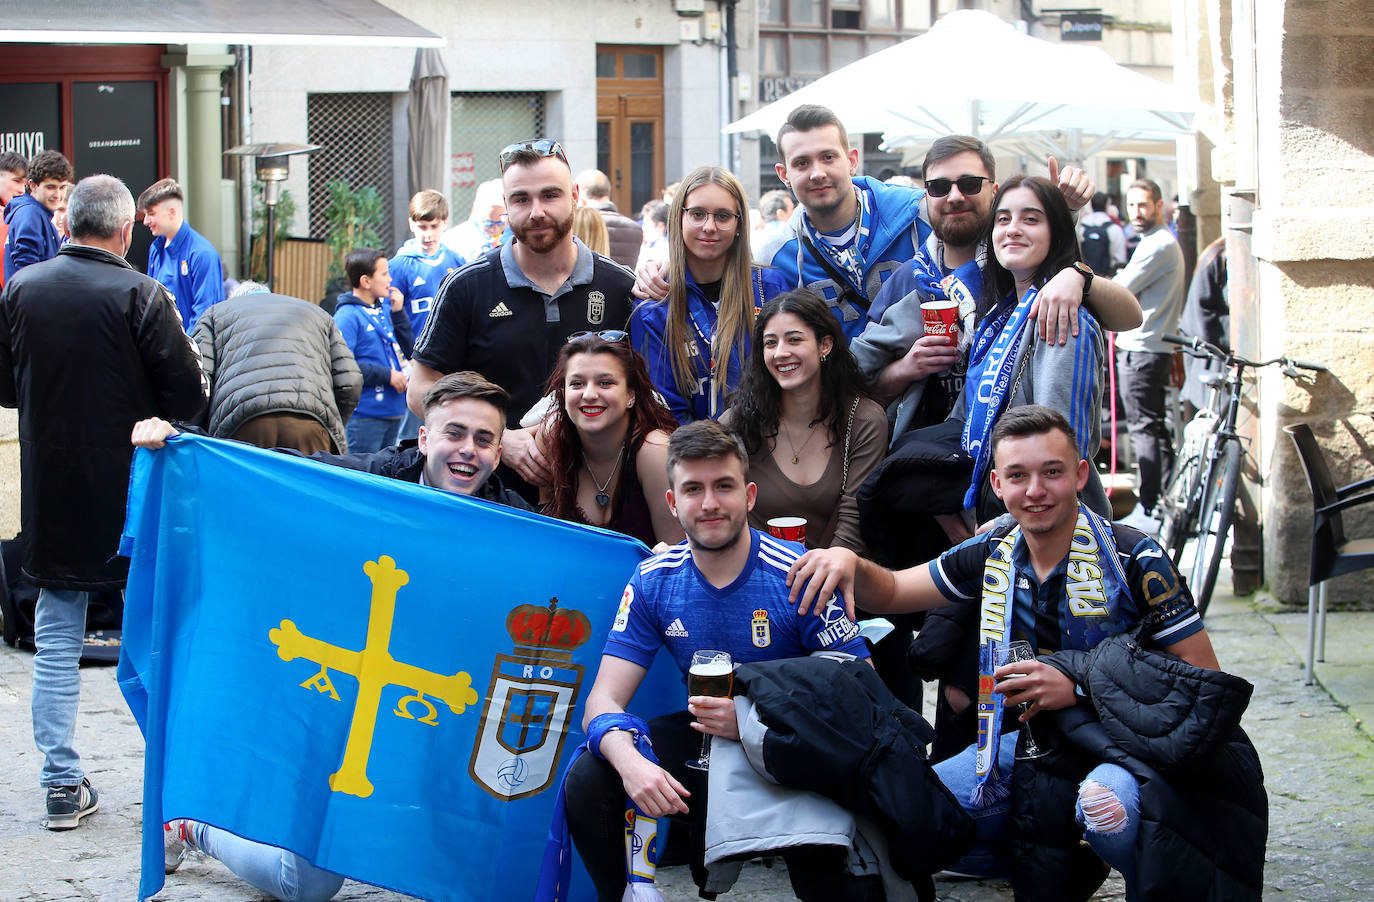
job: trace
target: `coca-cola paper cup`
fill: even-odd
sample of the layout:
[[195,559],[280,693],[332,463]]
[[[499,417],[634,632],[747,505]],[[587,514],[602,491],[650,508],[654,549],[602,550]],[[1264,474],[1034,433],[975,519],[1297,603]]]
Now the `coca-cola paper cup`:
[[803,518],[797,517],[779,517],[767,520],[768,531],[771,535],[777,538],[801,543],[805,541],[807,521]]
[[957,323],[958,304],[954,301],[931,301],[920,304],[926,335],[941,335],[947,337],[950,345],[957,345]]

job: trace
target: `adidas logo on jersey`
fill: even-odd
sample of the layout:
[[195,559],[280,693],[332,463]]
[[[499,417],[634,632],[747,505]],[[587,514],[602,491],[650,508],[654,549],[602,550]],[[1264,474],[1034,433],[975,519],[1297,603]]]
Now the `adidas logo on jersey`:
[[502,302],[498,302],[498,305],[490,311],[489,316],[491,318],[495,318],[513,316],[513,312]]
[[665,636],[675,638],[686,638],[690,635],[685,627],[680,618],[676,618],[664,631]]
[[412,287],[420,286],[424,284],[425,280],[422,276],[417,276],[412,283]]

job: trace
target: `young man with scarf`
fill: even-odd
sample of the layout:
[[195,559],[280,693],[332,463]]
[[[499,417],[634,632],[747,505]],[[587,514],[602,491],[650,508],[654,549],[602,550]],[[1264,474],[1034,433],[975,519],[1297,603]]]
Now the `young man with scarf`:
[[[1080,781],[1074,816],[1089,847],[1125,876],[1129,895],[1135,875],[1140,785],[1136,777],[1119,765],[1086,760],[1035,715],[1085,704],[1082,688],[1045,656],[1061,651],[1087,651],[1111,636],[1142,629],[1143,639],[1199,668],[1219,670],[1210,640],[1176,569],[1154,540],[1131,528],[1107,522],[1078,500],[1091,464],[1078,453],[1076,438],[1064,415],[1048,407],[1029,405],[1006,411],[993,431],[994,466],[989,479],[1016,523],[994,527],[925,564],[894,573],[840,548],[812,551],[794,563],[789,574],[792,596],[803,612],[838,589],[845,598],[860,598],[866,610],[882,614],[926,610],[949,604],[978,604],[979,658],[978,742],[966,751],[937,765],[936,772],[978,821],[985,852],[1015,837],[1019,851],[1045,839],[1033,831],[1046,827],[1046,821],[1020,815],[1028,809],[1063,826],[1070,813],[1019,804],[1013,796],[1012,773],[1018,730],[1006,711],[1029,705],[1019,719],[1034,729],[1037,743],[1051,754],[1017,764],[1016,794],[1033,785],[1039,768],[1060,769],[1056,775]],[[1042,658],[993,668],[994,645],[1015,640],[1028,640]],[[1014,872],[1004,851],[985,869],[992,874]]]

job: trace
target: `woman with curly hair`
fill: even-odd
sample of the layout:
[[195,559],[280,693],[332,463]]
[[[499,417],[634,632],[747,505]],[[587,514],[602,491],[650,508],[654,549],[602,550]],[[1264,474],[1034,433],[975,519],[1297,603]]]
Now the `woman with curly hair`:
[[727,395],[738,383],[757,309],[788,287],[779,273],[753,266],[749,240],[748,210],[742,185],[729,171],[705,165],[690,172],[676,191],[668,216],[668,298],[641,302],[632,313],[629,326],[632,344],[646,359],[655,385],[679,423],[717,417],[724,408]]
[[656,397],[643,360],[628,343],[626,332],[605,331],[573,335],[561,350],[547,386],[555,404],[538,429],[536,439],[549,464],[552,482],[540,491],[545,515],[606,528],[637,538],[652,547],[659,542],[674,544],[685,538],[682,529],[666,505],[667,478],[665,469],[668,435],[678,424]]
[[750,525],[765,530],[769,519],[786,516],[806,518],[806,545],[818,548],[840,546],[862,551],[855,491],[886,453],[887,421],[884,409],[873,401],[836,318],[818,295],[803,289],[787,293],[767,303],[756,319],[751,352],[739,387],[722,422],[742,437],[750,460],[749,478],[758,485],[757,502],[750,514]]

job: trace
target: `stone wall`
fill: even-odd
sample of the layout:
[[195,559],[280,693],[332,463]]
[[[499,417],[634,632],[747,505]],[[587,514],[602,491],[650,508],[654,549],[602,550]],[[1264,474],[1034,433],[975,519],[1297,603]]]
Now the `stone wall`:
[[[1309,384],[1297,384],[1270,371],[1258,383],[1256,461],[1264,481],[1261,499],[1265,579],[1278,599],[1303,604],[1307,596],[1312,497],[1283,426],[1293,422],[1312,423],[1339,483],[1374,475],[1374,215],[1374,78],[1367,61],[1374,57],[1374,3],[1369,0],[1301,0],[1256,4],[1203,0],[1193,8],[1211,22],[1231,21],[1229,58],[1236,68],[1225,112],[1231,145],[1221,147],[1219,177],[1230,179],[1229,190],[1254,189],[1253,227],[1250,238],[1256,282],[1255,298],[1233,300],[1233,334],[1244,353],[1266,357],[1282,354],[1324,362],[1332,370]],[[1333,601],[1369,603],[1374,571],[1332,583]],[[1348,519],[1350,534],[1374,534],[1374,509]],[[1214,50],[1225,42],[1220,34],[1209,36]]]

